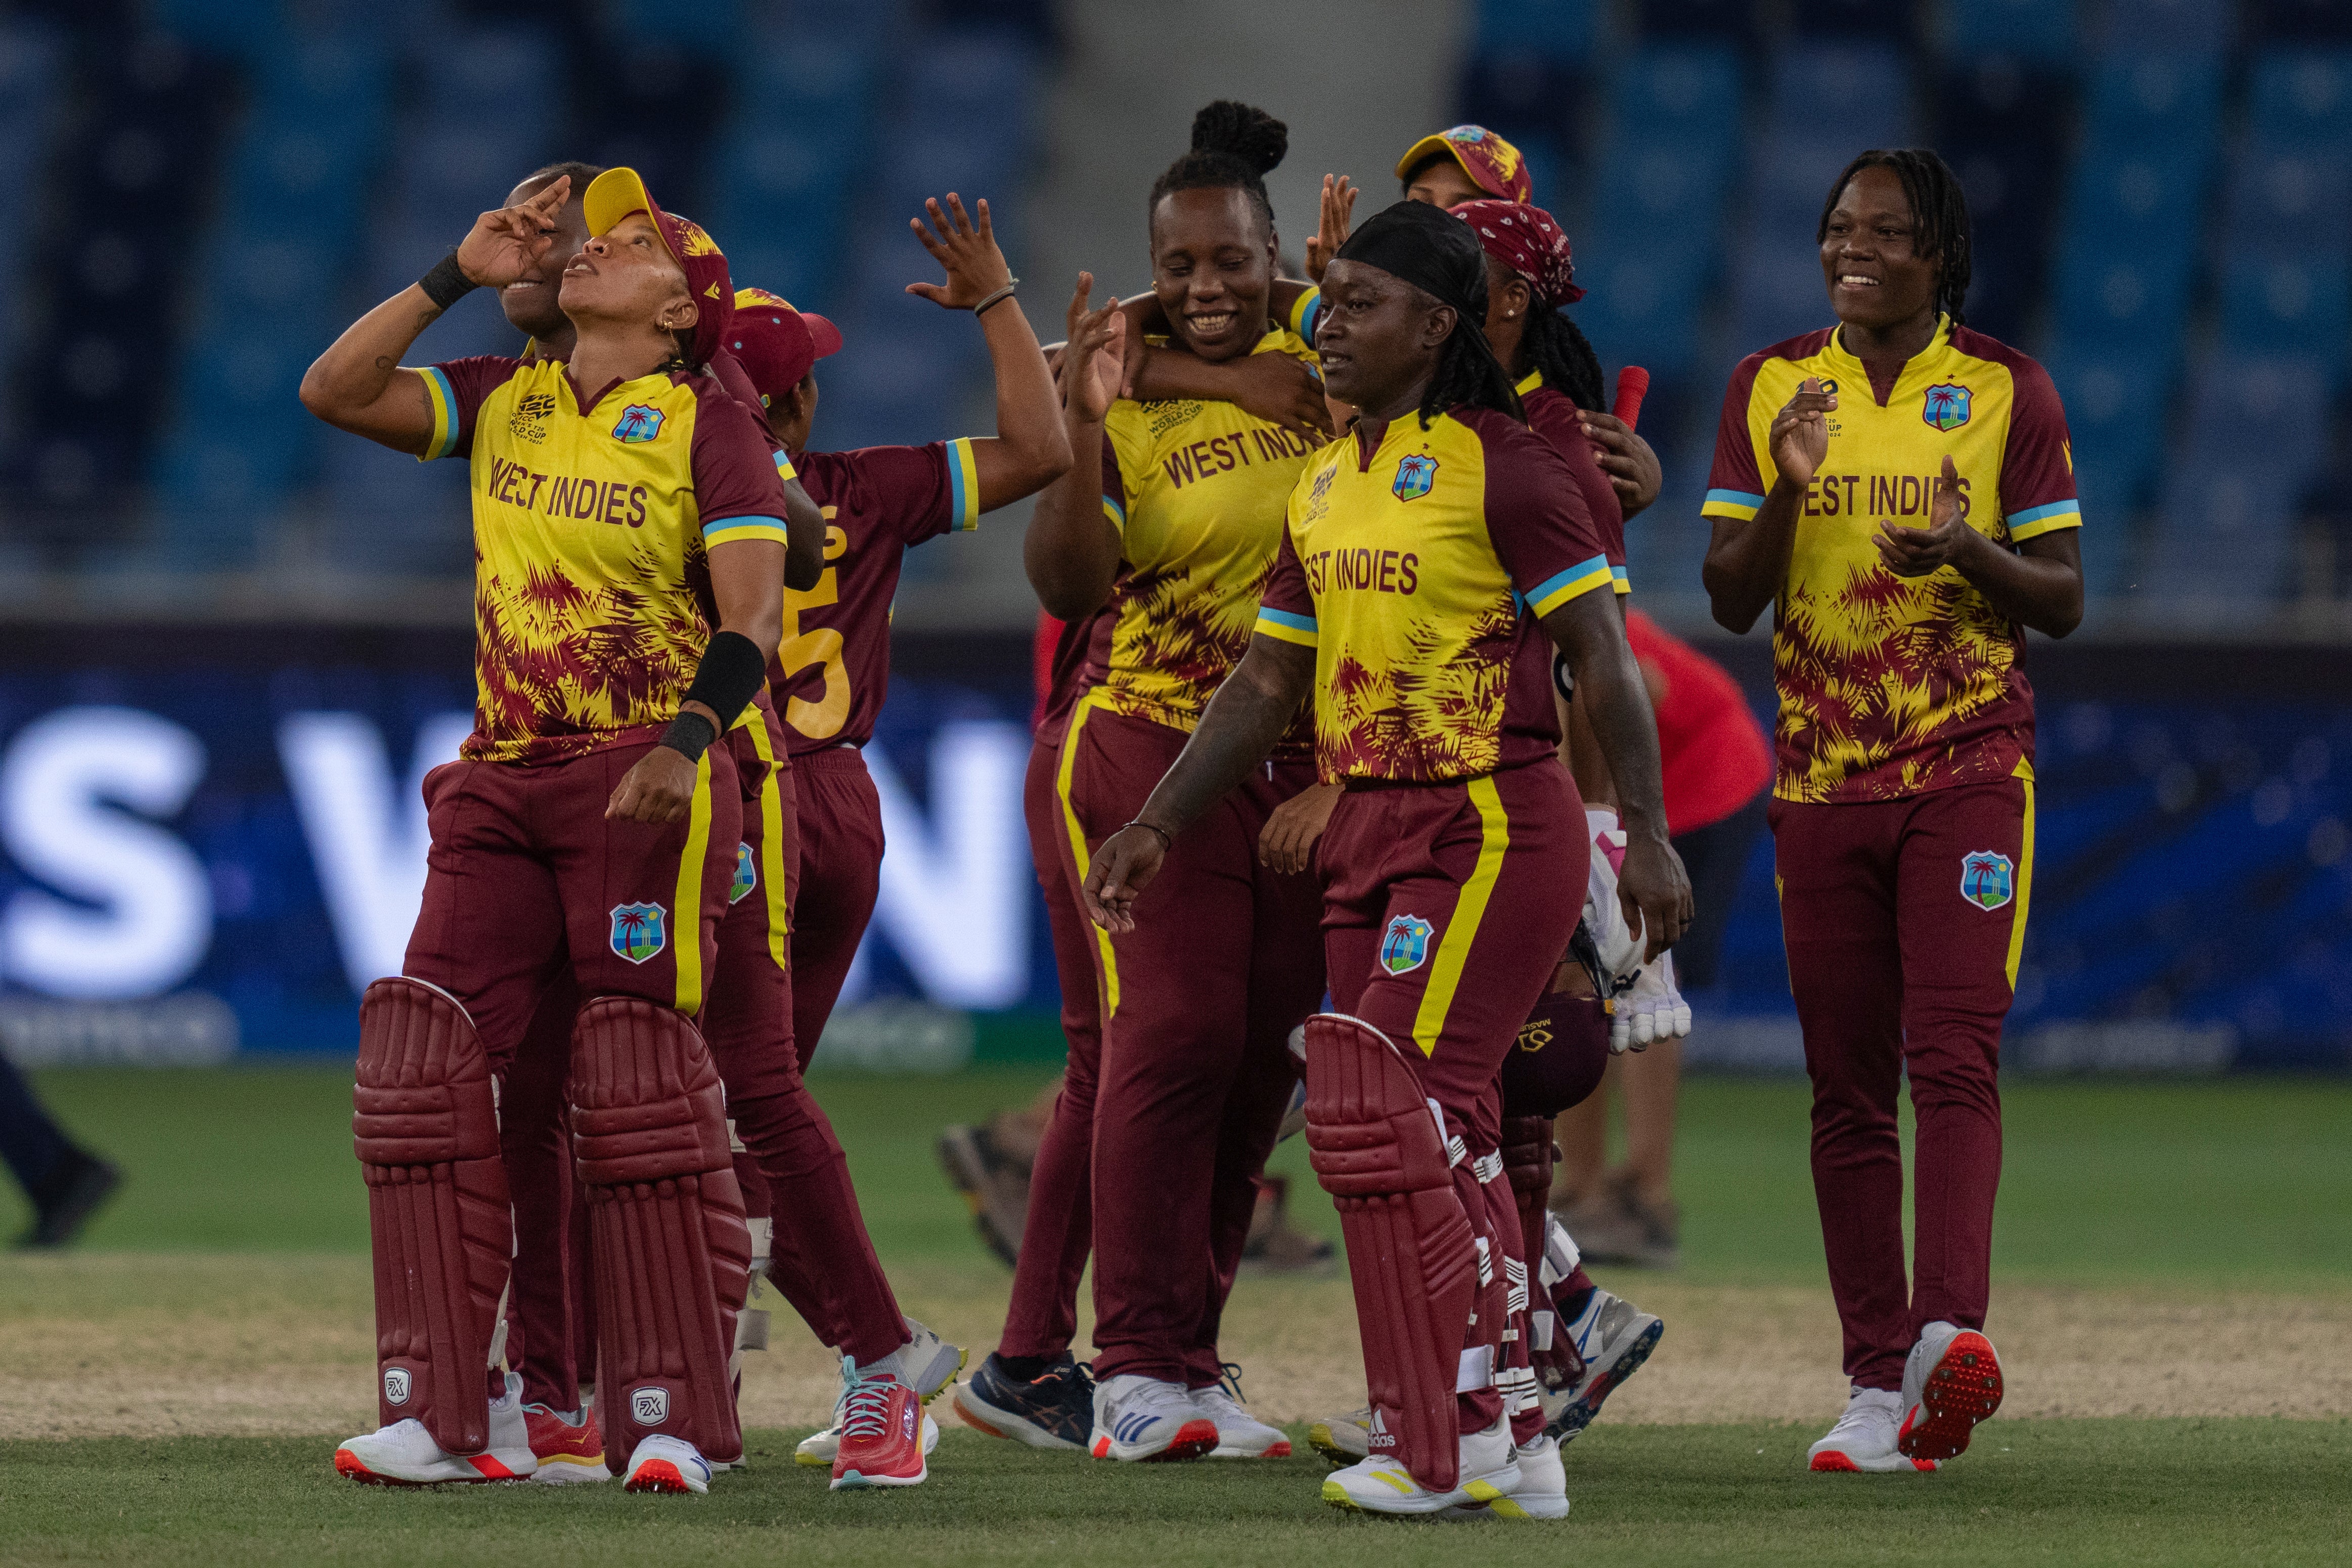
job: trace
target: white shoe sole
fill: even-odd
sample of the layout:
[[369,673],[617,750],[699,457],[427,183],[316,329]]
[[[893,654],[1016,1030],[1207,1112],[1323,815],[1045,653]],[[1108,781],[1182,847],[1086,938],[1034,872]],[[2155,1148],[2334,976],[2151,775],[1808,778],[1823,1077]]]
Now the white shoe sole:
[[1450,1491],[1354,1495],[1335,1476],[1326,1479],[1321,1489],[1322,1499],[1328,1505],[1358,1511],[1404,1516],[1444,1515],[1454,1510],[1482,1510],[1507,1500],[1521,1478],[1515,1461],[1500,1469],[1463,1481]]
[[1287,1437],[1277,1430],[1268,1432],[1267,1437],[1231,1443],[1223,1441],[1222,1435],[1219,1445],[1210,1452],[1208,1458],[1223,1459],[1278,1459],[1290,1458],[1294,1448]]
[[337,1473],[362,1484],[395,1486],[422,1486],[501,1483],[533,1479],[539,1468],[537,1458],[527,1450],[492,1450],[472,1457],[449,1456],[428,1465],[415,1468],[378,1459],[373,1463],[347,1446],[337,1448],[333,1461]]
[[912,1477],[879,1476],[867,1477],[861,1472],[853,1470],[833,1478],[829,1483],[829,1490],[835,1490],[910,1487],[921,1484],[928,1479],[928,1462]]

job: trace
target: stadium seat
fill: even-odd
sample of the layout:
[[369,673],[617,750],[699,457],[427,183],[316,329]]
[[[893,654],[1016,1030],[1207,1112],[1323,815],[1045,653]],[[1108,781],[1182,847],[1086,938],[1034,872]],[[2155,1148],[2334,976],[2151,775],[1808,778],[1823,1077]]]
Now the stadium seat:
[[2220,59],[2232,40],[2236,6],[2210,0],[2109,0],[2105,7],[2105,47],[2111,54],[2147,51],[2203,54]]
[[2224,276],[2221,339],[2227,351],[2254,357],[2318,353],[2323,374],[2331,384],[2341,380],[2347,331],[2352,329],[2352,272],[2340,250],[2335,256],[2275,256],[2254,251],[2234,255]]
[[1495,57],[1524,52],[1555,63],[1579,62],[1592,54],[1602,6],[1596,0],[1479,0],[1475,50],[1479,56]]
[[2126,592],[2137,553],[2137,516],[2150,499],[2159,455],[2175,413],[2167,397],[2176,370],[2168,355],[2154,349],[2058,346],[2043,358],[2066,411],[2075,481],[2095,547],[2084,549],[2085,590],[2094,600]]
[[2266,601],[2291,591],[2304,494],[2325,461],[2328,432],[2325,377],[2318,362],[2308,357],[2246,359],[2220,355],[2206,369],[2193,390],[2184,449],[2165,487],[2142,579],[2149,597],[2189,606]]

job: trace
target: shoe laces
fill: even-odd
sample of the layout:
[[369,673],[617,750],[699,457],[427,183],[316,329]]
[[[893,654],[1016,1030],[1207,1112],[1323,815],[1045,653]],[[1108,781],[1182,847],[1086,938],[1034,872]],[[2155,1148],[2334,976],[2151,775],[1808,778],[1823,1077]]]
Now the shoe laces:
[[841,1434],[844,1439],[876,1437],[886,1432],[891,1395],[902,1385],[895,1375],[886,1373],[854,1377],[845,1396]]
[[1238,1363],[1222,1363],[1220,1366],[1219,1386],[1237,1404],[1246,1404],[1240,1380],[1244,1370]]

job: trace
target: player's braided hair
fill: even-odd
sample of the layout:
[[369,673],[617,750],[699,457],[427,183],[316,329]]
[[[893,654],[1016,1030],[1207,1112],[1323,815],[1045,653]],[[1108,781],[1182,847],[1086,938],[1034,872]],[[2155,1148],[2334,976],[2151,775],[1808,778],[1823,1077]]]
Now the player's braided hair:
[[1596,351],[1565,310],[1537,308],[1531,310],[1520,347],[1521,371],[1530,369],[1541,371],[1545,383],[1561,392],[1579,407],[1588,411],[1605,411],[1603,371]]
[[1259,109],[1233,100],[1219,100],[1203,107],[1193,118],[1191,149],[1172,162],[1150,187],[1147,214],[1154,214],[1161,199],[1173,192],[1193,189],[1239,189],[1248,195],[1271,233],[1274,226],[1273,208],[1262,176],[1280,164],[1287,150],[1286,124]]
[[1853,160],[1832,183],[1817,227],[1816,244],[1825,242],[1828,224],[1841,194],[1859,172],[1873,167],[1891,169],[1901,182],[1912,213],[1915,250],[1934,259],[1937,267],[1937,308],[1948,315],[1955,327],[1964,322],[1963,306],[1971,276],[1971,222],[1964,188],[1949,166],[1932,149],[1867,150]]
[[1426,429],[1434,416],[1462,404],[1496,410],[1523,423],[1526,414],[1508,371],[1499,362],[1483,330],[1485,287],[1482,273],[1477,284],[1475,315],[1457,311],[1456,327],[1441,349],[1437,368],[1424,392],[1418,413],[1421,427]]

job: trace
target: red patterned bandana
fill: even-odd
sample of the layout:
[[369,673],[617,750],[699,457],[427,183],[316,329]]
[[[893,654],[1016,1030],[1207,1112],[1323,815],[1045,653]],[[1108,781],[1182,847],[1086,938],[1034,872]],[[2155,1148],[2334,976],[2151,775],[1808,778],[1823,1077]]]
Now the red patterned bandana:
[[1452,213],[1472,225],[1486,253],[1528,279],[1539,303],[1549,308],[1580,300],[1586,291],[1574,283],[1570,244],[1563,229],[1547,211],[1523,203],[1496,200],[1475,200],[1453,206]]

